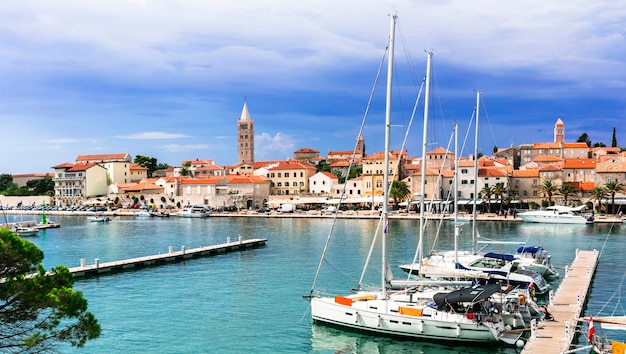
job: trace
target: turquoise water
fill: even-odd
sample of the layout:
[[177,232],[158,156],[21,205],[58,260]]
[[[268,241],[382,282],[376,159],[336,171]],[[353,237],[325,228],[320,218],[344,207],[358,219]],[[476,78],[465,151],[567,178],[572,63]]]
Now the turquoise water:
[[[302,296],[310,291],[319,260],[331,223],[329,219],[273,218],[235,218],[179,219],[175,218],[129,219],[116,218],[108,224],[90,223],[83,217],[56,217],[63,227],[44,231],[31,240],[45,251],[45,268],[56,265],[79,266],[81,257],[91,264],[97,257],[102,262],[166,252],[170,246],[177,250],[183,245],[189,248],[222,243],[228,238],[268,238],[266,247],[117,274],[77,280],[74,289],[81,290],[89,301],[89,307],[101,323],[103,331],[99,339],[89,342],[82,352],[95,353],[454,353],[515,353],[516,349],[448,346],[441,344],[399,341],[346,332],[311,324],[308,303]],[[611,295],[623,274],[624,237],[626,225],[565,226],[561,225],[535,225],[507,222],[484,222],[477,225],[482,238],[510,241],[529,240],[529,244],[542,243],[552,254],[553,263],[561,269],[572,261],[576,249],[600,249],[605,245],[593,286],[588,308],[595,315]],[[338,220],[328,256],[330,266],[324,267],[316,288],[344,292],[356,285],[364,260],[368,253],[372,234],[377,224],[377,220]],[[392,265],[409,262],[415,251],[418,220],[390,220],[390,261]],[[626,340],[624,332],[606,331],[614,339]],[[443,247],[451,247],[451,236],[439,239]],[[377,273],[366,276],[369,283],[379,282]],[[442,228],[451,235],[451,223],[445,221]],[[431,245],[434,236],[429,233],[424,244]],[[379,268],[379,259],[375,257],[371,266]],[[399,278],[404,274],[394,268],[394,275]],[[464,234],[469,235],[471,228],[467,225]],[[73,352],[71,348],[63,348],[63,352]]]

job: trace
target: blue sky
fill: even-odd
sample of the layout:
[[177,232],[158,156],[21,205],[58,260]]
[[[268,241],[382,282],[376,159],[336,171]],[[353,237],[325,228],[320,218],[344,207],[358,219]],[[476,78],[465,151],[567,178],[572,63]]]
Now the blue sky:
[[[494,146],[552,141],[554,124],[559,116],[566,124],[566,141],[574,141],[585,132],[593,142],[611,143],[613,127],[617,128],[618,145],[626,145],[624,129],[626,75],[625,6],[620,1],[508,2],[491,0],[409,1],[360,0],[332,1],[200,1],[128,0],[86,1],[7,1],[0,3],[0,119],[2,126],[0,173],[51,172],[50,166],[73,161],[79,154],[126,153],[155,157],[160,162],[176,165],[187,159],[212,159],[222,166],[237,163],[236,126],[245,99],[255,126],[255,160],[292,158],[294,150],[308,146],[322,152],[352,149],[388,39],[390,13],[399,15],[396,50],[398,95],[394,100],[394,126],[408,123],[417,86],[425,73],[426,50],[434,52],[430,147],[447,146],[452,123],[458,121],[462,135],[468,128],[477,89],[483,92],[479,140],[482,152],[489,154]],[[382,151],[382,132],[384,81],[383,73],[364,133],[366,152]],[[411,156],[421,156],[421,110],[406,146]],[[466,144],[473,146],[473,132]]]

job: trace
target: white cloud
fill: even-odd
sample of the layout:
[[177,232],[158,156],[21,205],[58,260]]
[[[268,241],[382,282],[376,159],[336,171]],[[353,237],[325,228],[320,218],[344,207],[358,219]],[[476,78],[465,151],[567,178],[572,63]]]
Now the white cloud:
[[297,141],[291,136],[279,132],[272,136],[269,134],[264,132],[255,136],[255,160],[281,159],[293,157],[293,153],[296,149],[296,145]]
[[81,142],[81,140],[73,138],[57,138],[59,139],[54,139],[44,140],[44,143],[51,144],[66,144],[77,143]]
[[169,152],[182,152],[202,150],[209,150],[211,146],[212,145],[206,144],[169,144],[161,147],[161,151],[162,150]]
[[155,132],[143,132],[122,136],[117,136],[118,138],[125,139],[172,139],[185,138],[190,136],[183,134],[177,133]]

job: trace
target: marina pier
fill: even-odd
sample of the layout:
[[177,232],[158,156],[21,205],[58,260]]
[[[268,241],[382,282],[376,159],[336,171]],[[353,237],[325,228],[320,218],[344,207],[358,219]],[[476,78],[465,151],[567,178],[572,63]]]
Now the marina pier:
[[599,252],[595,250],[591,251],[577,250],[575,258],[571,265],[567,268],[563,280],[554,295],[550,297],[550,302],[547,310],[554,316],[554,321],[542,321],[540,326],[532,331],[532,334],[521,353],[563,353],[568,351],[572,342],[576,337],[576,331],[580,317],[583,311],[598,262]]
[[266,244],[267,239],[254,239],[242,240],[240,236],[236,241],[231,241],[230,236],[226,243],[203,247],[187,249],[183,245],[179,251],[173,251],[171,245],[167,253],[153,255],[116,261],[102,263],[96,258],[94,264],[87,265],[84,259],[81,259],[81,265],[78,267],[69,268],[69,270],[76,278],[88,276],[119,272],[181,261],[194,258],[217,255],[231,252],[262,247]]

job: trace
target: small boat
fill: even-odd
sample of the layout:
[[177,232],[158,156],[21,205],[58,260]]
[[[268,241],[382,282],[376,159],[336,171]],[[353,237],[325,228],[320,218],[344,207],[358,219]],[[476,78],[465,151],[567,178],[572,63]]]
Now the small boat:
[[176,213],[177,217],[190,218],[203,218],[208,216],[205,210],[200,208],[192,207],[188,207]]
[[583,213],[586,207],[584,205],[576,208],[558,205],[554,205],[538,210],[532,210],[518,214],[521,219],[525,222],[542,223],[573,224],[593,224],[595,219],[592,215],[584,215]]
[[18,223],[14,225],[13,230],[15,234],[21,237],[26,237],[35,236],[37,235],[39,230],[33,227],[22,226],[24,225]]
[[91,222],[97,222],[102,223],[111,221],[112,220],[108,217],[107,217],[101,215],[98,215],[94,216],[88,217],[88,220]]
[[153,216],[151,212],[147,211],[142,211],[135,213],[135,216],[138,217],[149,217]]
[[161,212],[152,211],[151,213],[150,211],[151,216],[156,217],[169,217],[170,215],[169,213]]

